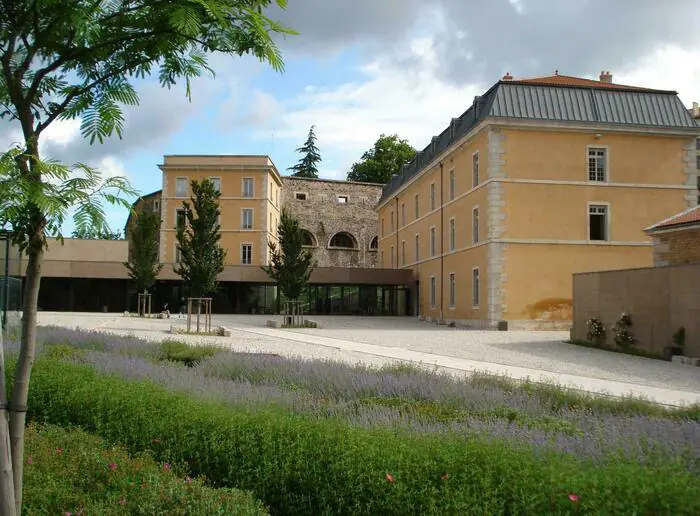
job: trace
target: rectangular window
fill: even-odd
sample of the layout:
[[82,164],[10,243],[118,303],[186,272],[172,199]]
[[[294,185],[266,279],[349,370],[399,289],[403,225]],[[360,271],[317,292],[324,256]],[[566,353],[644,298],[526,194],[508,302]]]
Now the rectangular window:
[[455,173],[454,169],[449,171],[449,199],[450,201],[454,200],[455,196]]
[[393,268],[394,268],[394,253],[395,251],[393,246],[391,246],[390,251],[390,267]]
[[176,212],[176,221],[175,228],[176,230],[180,230],[180,228],[184,228],[186,224],[186,214],[184,209],[177,209]]
[[401,246],[401,265],[405,266],[406,264],[406,245],[405,241],[402,241]]
[[472,187],[475,188],[479,185],[480,180],[479,175],[479,153],[477,150],[472,156]]
[[182,259],[182,255],[178,244],[176,242],[175,249],[175,262],[177,263],[181,263]]
[[405,212],[405,205],[403,202],[401,205],[401,225],[402,227],[406,225]]
[[253,229],[253,209],[247,208],[242,210],[241,229],[248,230]]
[[160,204],[158,200],[155,200],[153,203],[153,211],[157,213],[161,212],[160,211]]
[[474,308],[479,307],[480,303],[480,272],[478,268],[474,268],[472,271],[472,304]]
[[479,228],[479,207],[474,207],[472,213],[472,243],[475,244],[480,241]]
[[241,244],[241,264],[248,265],[252,264],[252,244]]
[[221,179],[218,177],[211,177],[207,179],[213,184],[215,191],[220,192],[221,186]]
[[456,290],[455,273],[449,273],[449,304],[450,308],[455,308],[456,304]]
[[435,227],[431,227],[430,230],[430,247],[431,257],[434,257],[436,254],[436,231]]
[[385,235],[385,220],[383,217],[381,220],[381,236],[384,237]]
[[589,240],[594,241],[604,241],[608,240],[608,207],[604,205],[589,205]]
[[435,184],[431,182],[430,187],[430,210],[433,211],[436,209],[435,188]]
[[394,233],[394,213],[392,210],[390,213],[390,232]]
[[254,197],[254,178],[242,178],[242,197]]
[[420,259],[420,235],[416,233],[415,238],[415,248],[414,252],[415,256],[415,262],[417,263]]
[[415,219],[418,219],[419,217],[419,198],[418,194],[415,194],[414,199],[414,209]]
[[177,177],[176,180],[176,194],[175,192],[176,197],[187,197],[187,191],[188,179],[185,177]]
[[338,203],[345,204],[347,204],[348,201],[348,197],[346,196],[338,196],[337,199]]
[[436,302],[436,279],[433,275],[430,279],[430,304],[431,308],[435,308]]
[[697,138],[696,141],[696,150],[700,150],[700,138]]
[[384,258],[384,250],[381,250],[380,253],[380,264],[383,269],[385,267]]
[[449,249],[450,251],[454,251],[456,246],[455,241],[455,219],[453,218],[449,220]]
[[696,156],[696,167],[699,171],[700,170],[700,154]]
[[588,148],[588,180],[594,182],[607,182],[607,151],[603,148]]

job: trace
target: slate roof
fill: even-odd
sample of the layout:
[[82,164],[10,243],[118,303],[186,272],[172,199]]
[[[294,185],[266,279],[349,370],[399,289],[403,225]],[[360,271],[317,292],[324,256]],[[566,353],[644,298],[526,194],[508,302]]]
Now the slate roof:
[[698,125],[674,91],[646,89],[566,76],[556,76],[519,80],[501,80],[492,86],[484,95],[475,97],[474,102],[459,118],[454,118],[451,123],[408,163],[384,186],[380,204],[426,167],[431,161],[464,136],[486,118],[519,120],[587,123],[599,125],[611,124],[656,128],[697,129]]
[[696,206],[659,222],[645,229],[646,232],[654,233],[655,231],[696,225],[700,223],[700,206]]

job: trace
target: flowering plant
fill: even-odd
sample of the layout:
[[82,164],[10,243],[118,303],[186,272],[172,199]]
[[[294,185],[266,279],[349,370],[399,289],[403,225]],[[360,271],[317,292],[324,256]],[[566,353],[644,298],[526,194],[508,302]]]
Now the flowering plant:
[[637,342],[633,335],[631,334],[630,329],[632,325],[631,317],[629,313],[623,312],[614,327],[614,340],[617,345],[622,348],[627,348],[633,345]]
[[599,341],[604,340],[606,329],[602,322],[596,318],[592,318],[587,321],[587,329],[588,327],[587,336],[588,340],[596,342],[601,342]]

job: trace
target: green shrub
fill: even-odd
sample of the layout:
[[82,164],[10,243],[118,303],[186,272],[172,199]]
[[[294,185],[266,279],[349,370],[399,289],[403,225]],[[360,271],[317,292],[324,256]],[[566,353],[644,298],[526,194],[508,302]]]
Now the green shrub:
[[188,477],[176,467],[169,464],[159,465],[147,452],[130,457],[123,449],[109,445],[100,438],[76,429],[66,429],[54,426],[38,427],[31,425],[26,430],[26,456],[23,513],[27,515],[66,514],[104,515],[119,514],[136,514],[201,515],[220,514],[250,516],[269,514],[263,505],[244,492],[231,489],[215,489],[205,486],[202,480]]
[[679,464],[661,458],[643,465],[621,457],[599,463],[560,455],[540,453],[535,455],[531,449],[497,441],[446,435],[421,436],[384,429],[364,429],[334,420],[314,420],[272,409],[255,412],[235,410],[222,404],[199,402],[144,382],[134,382],[98,374],[91,367],[52,360],[38,360],[32,379],[29,414],[32,419],[64,425],[79,424],[111,441],[123,443],[133,453],[151,449],[158,461],[188,464],[192,475],[204,474],[213,484],[250,490],[277,514],[568,514],[700,514],[700,499],[697,495],[698,478]]
[[182,363],[189,367],[192,367],[204,359],[215,355],[222,350],[216,346],[190,345],[182,342],[171,340],[164,340],[161,345],[159,360],[164,360]]

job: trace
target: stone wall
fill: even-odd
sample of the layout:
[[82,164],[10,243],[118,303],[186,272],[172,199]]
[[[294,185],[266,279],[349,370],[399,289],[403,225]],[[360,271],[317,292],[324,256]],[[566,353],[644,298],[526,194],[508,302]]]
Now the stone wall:
[[654,261],[656,266],[677,265],[681,265],[695,263],[700,263],[700,227],[685,229],[660,233],[654,235]]
[[[301,227],[309,231],[313,235],[314,254],[319,267],[377,267],[377,251],[370,249],[371,242],[378,234],[378,217],[374,208],[381,194],[381,186],[364,183],[283,177],[282,203],[300,222]],[[346,232],[353,237],[355,250],[331,248],[329,244],[333,236],[340,232]],[[341,196],[345,202],[340,201]]]

